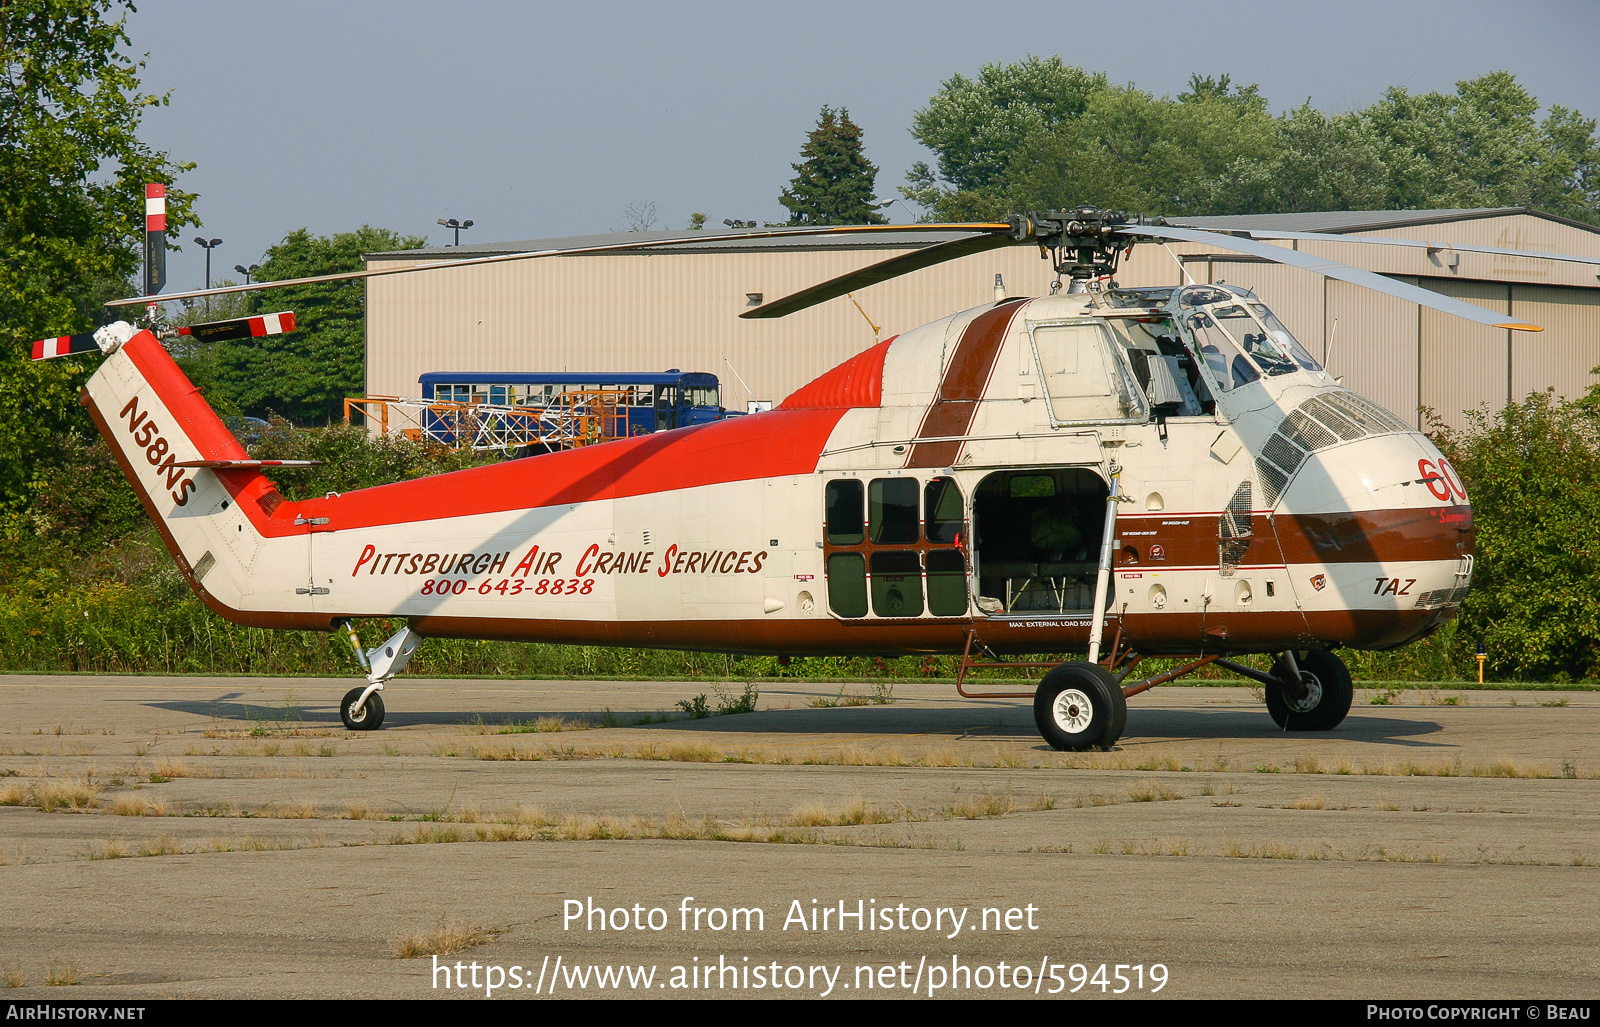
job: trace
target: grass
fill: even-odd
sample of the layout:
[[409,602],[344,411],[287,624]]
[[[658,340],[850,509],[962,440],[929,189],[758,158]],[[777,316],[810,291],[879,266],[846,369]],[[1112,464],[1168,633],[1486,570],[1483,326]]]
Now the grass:
[[48,986],[75,986],[82,982],[83,970],[79,967],[71,965],[58,964],[48,971],[44,983]]
[[471,927],[461,923],[442,924],[433,930],[404,935],[393,944],[394,957],[401,959],[418,958],[435,955],[450,955],[486,944],[506,929]]
[[33,806],[44,812],[54,812],[63,810],[76,811],[92,809],[98,805],[99,787],[91,782],[67,783],[48,781],[25,786],[14,785],[0,792],[0,806]]
[[1136,784],[1129,789],[1129,802],[1147,802],[1170,801],[1186,797],[1158,783],[1153,782]]

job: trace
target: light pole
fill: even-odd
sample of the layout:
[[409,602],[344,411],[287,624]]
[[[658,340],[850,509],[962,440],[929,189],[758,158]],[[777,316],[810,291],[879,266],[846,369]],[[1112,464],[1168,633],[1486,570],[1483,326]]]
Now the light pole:
[[194,242],[206,250],[205,277],[205,289],[211,289],[210,270],[211,249],[224,243],[222,239],[212,239],[208,241],[204,238],[196,236]]
[[245,284],[251,284],[251,277],[254,272],[258,270],[260,265],[252,264],[247,268],[242,265],[235,265],[234,270],[244,275],[246,280]]
[[454,245],[459,247],[459,234],[461,230],[470,229],[474,224],[473,220],[459,221],[453,218],[448,219],[438,219],[437,223],[454,231]]

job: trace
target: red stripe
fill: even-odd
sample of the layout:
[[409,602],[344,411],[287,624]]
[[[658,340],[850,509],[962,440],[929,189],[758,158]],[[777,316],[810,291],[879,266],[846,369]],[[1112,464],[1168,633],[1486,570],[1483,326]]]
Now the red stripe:
[[145,186],[145,195],[147,199],[152,198],[164,198],[166,195],[166,187],[164,183],[147,183]]
[[[292,523],[296,516],[330,518],[325,530],[351,529],[605,500],[775,476],[813,473],[823,448],[845,409],[776,411],[487,466],[323,498],[275,505],[269,518],[255,501],[274,489],[258,470],[221,470],[218,475],[259,530],[269,537],[303,533]],[[247,453],[149,331],[137,335],[122,347],[205,460],[249,460]]]
[[165,232],[167,228],[165,213],[156,215],[147,215],[147,219],[146,232],[153,233]]
[[264,318],[260,317],[253,317],[249,319],[249,327],[252,336],[258,337],[266,335],[266,328]]
[[[926,414],[918,433],[918,438],[950,438],[967,435],[976,414],[1013,317],[1026,300],[1019,299],[1004,302],[975,318],[966,328],[946,370],[938,393]],[[954,465],[964,444],[959,441],[915,443],[906,461],[906,467],[941,467]]]

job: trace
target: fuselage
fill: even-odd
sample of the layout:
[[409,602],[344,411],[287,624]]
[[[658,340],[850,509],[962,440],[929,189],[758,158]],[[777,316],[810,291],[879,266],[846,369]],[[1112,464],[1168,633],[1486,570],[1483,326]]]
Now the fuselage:
[[1472,515],[1459,479],[1427,437],[1331,380],[1247,292],[1204,287],[1171,295],[1085,293],[1007,302],[954,315],[872,347],[764,413],[318,499],[285,502],[258,468],[181,469],[180,462],[248,458],[151,335],[142,332],[109,357],[85,389],[85,400],[189,579],[210,607],[230,619],[259,626],[327,630],[348,617],[404,617],[423,635],[794,654],[960,652],[971,639],[1001,653],[1067,650],[1086,644],[1109,482],[1118,488],[1108,629],[1143,653],[1264,652],[1315,646],[1394,647],[1431,631],[1456,611],[1471,579]]

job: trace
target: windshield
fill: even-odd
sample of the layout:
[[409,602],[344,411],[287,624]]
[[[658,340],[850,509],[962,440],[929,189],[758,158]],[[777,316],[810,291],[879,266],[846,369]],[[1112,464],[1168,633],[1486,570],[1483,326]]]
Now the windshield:
[[1321,371],[1322,367],[1265,305],[1260,303],[1251,303],[1251,307],[1274,340],[1289,353],[1293,360],[1306,370],[1317,372]]
[[1298,366],[1277,340],[1271,339],[1266,331],[1243,305],[1231,304],[1212,309],[1213,316],[1242,350],[1267,375],[1274,376],[1297,371]]
[[1220,390],[1225,391],[1259,380],[1259,371],[1239,350],[1228,335],[1218,327],[1215,321],[1205,312],[1197,312],[1187,317],[1186,322],[1200,350],[1200,354]]

